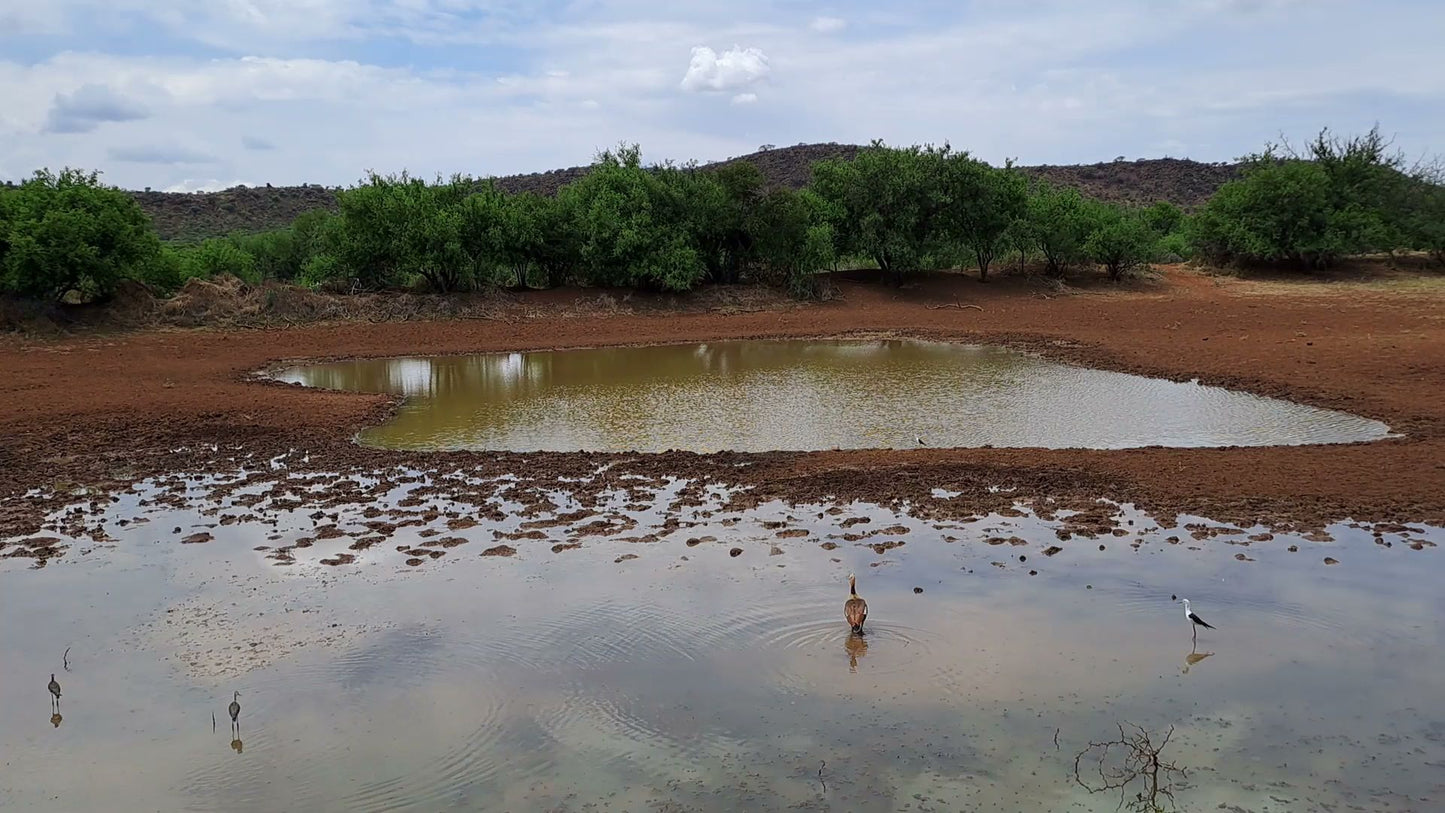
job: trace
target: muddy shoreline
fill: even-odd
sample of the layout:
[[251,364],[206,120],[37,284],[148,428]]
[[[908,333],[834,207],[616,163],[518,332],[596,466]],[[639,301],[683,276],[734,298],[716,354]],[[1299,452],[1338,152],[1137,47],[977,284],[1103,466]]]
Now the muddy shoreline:
[[[509,320],[331,324],[276,330],[161,330],[49,340],[4,339],[0,350],[0,536],[34,533],[59,496],[17,499],[30,490],[79,485],[105,490],[164,473],[235,470],[237,461],[303,450],[313,471],[338,472],[398,467],[458,470],[481,476],[524,472],[538,481],[588,475],[609,462],[642,474],[699,478],[749,488],[746,499],[908,501],[924,514],[978,513],[1026,498],[1086,506],[1101,497],[1138,506],[1154,515],[1200,514],[1222,521],[1286,528],[1315,527],[1339,520],[1445,523],[1445,336],[1445,286],[1353,283],[1258,283],[1212,278],[1173,268],[1158,282],[1051,296],[1009,281],[984,286],[967,277],[937,274],[901,291],[844,279],[837,301],[740,313],[649,310],[606,316],[533,316]],[[739,454],[533,454],[388,452],[363,448],[351,441],[358,429],[385,418],[399,402],[387,396],[328,392],[257,379],[255,373],[287,360],[443,354],[758,338],[838,337],[865,333],[1007,345],[1062,361],[1122,372],[1218,385],[1384,420],[1402,439],[1336,446],[1121,450],[982,449]],[[964,493],[949,501],[930,496],[935,487]]]

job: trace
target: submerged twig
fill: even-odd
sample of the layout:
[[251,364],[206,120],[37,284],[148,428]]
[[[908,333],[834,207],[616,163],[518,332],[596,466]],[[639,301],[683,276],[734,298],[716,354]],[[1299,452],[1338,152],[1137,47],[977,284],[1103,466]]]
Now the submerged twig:
[[1061,747],[1059,743],[1059,736],[1061,729],[1057,727],[1054,734],[1053,741],[1056,747],[1056,750],[1061,750]]
[[212,714],[213,730],[213,734],[217,729],[216,717],[213,710]]
[[[1121,793],[1118,809],[1123,809],[1127,804],[1130,810],[1155,812],[1164,810],[1161,798],[1168,801],[1170,808],[1175,807],[1175,798],[1169,783],[1171,773],[1186,777],[1186,771],[1173,763],[1161,761],[1160,755],[1169,742],[1174,732],[1172,725],[1157,745],[1153,743],[1149,733],[1139,726],[1129,723],[1134,732],[1126,732],[1122,722],[1118,727],[1120,739],[1103,742],[1092,742],[1075,756],[1074,776],[1077,783],[1091,794],[1109,790],[1117,790]],[[1082,759],[1092,753],[1097,760],[1098,781],[1085,780],[1082,775]],[[1128,787],[1137,780],[1142,780],[1145,787],[1130,800]],[[1120,761],[1113,765],[1109,761],[1110,750],[1117,747],[1125,751]],[[1164,782],[1161,786],[1161,771]]]
[[820,765],[817,774],[821,784],[822,792],[826,794],[827,791],[826,782],[823,776],[823,771],[826,765],[826,760],[823,760]]
[[63,665],[64,671],[69,671],[68,662],[68,654],[70,650],[68,646],[63,654]]

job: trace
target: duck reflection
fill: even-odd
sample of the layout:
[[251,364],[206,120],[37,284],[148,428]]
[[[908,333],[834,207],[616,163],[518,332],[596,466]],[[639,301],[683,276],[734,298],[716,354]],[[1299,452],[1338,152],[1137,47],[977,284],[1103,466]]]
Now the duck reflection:
[[60,713],[57,712],[52,714],[50,721],[55,728],[59,727],[63,719]]
[[849,634],[845,640],[845,649],[849,657],[850,671],[856,673],[857,669],[858,660],[866,654],[868,647],[868,643],[862,636],[854,634]]
[[230,746],[238,754],[242,753],[243,749],[243,743],[238,734],[237,734],[236,738],[231,741]]
[[1186,656],[1185,665],[1182,669],[1182,674],[1188,674],[1192,666],[1205,659],[1214,655],[1213,652],[1200,653],[1196,651],[1192,651]]

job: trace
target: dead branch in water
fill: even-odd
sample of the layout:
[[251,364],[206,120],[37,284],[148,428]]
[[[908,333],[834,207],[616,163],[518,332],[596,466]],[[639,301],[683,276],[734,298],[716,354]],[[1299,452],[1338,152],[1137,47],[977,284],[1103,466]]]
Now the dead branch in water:
[[966,309],[973,309],[983,311],[983,307],[973,304],[961,304],[956,299],[953,303],[936,305],[929,305],[925,307],[930,310],[935,310],[952,308],[961,310]]
[[[1160,755],[1171,739],[1175,729],[1172,724],[1156,746],[1147,731],[1133,723],[1118,724],[1120,739],[1102,742],[1092,742],[1075,756],[1074,776],[1077,783],[1091,794],[1111,790],[1120,791],[1119,810],[1127,805],[1130,810],[1157,813],[1165,810],[1160,800],[1167,800],[1170,809],[1176,809],[1175,797],[1169,785],[1171,775],[1186,776],[1185,770],[1173,763],[1161,760]],[[1097,759],[1098,781],[1084,779],[1081,762],[1087,755]],[[1129,787],[1137,780],[1143,780],[1144,788],[1129,799]],[[1123,751],[1117,762],[1110,762],[1110,753]],[[1125,732],[1126,724],[1134,731]]]
[[70,650],[68,646],[63,654],[63,665],[64,671],[69,671],[68,662],[68,654]]

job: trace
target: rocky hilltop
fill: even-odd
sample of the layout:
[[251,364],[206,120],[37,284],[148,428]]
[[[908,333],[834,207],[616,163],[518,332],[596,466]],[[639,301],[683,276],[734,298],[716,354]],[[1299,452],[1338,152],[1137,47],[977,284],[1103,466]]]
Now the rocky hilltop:
[[[335,208],[335,189],[315,185],[281,187],[240,187],[209,193],[132,192],[142,207],[152,218],[164,239],[198,239],[241,231],[258,231],[284,227],[305,211]],[[1185,159],[1165,158],[1115,161],[1085,165],[1040,165],[1020,168],[1029,175],[1079,189],[1083,194],[1105,200],[1144,203],[1167,201],[1188,209],[1198,205],[1238,172],[1235,165],[1203,163]],[[751,161],[758,167],[771,187],[801,188],[810,181],[812,163],[829,158],[852,159],[862,147],[848,144],[824,143],[764,148],[754,153],[704,165],[718,166],[737,161]],[[587,172],[587,166],[496,178],[497,186],[509,192],[531,191],[549,195]]]

